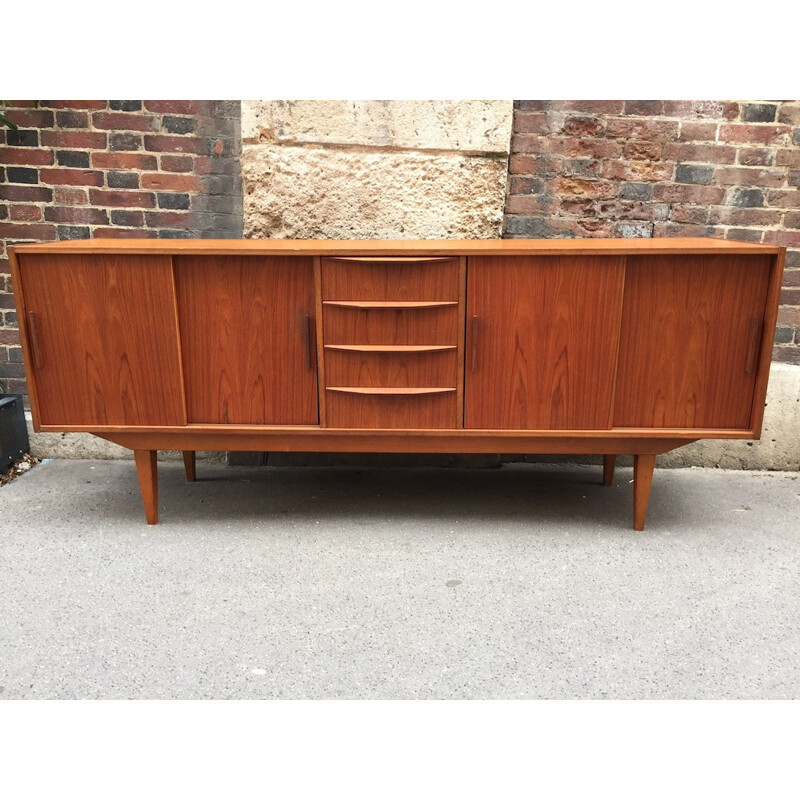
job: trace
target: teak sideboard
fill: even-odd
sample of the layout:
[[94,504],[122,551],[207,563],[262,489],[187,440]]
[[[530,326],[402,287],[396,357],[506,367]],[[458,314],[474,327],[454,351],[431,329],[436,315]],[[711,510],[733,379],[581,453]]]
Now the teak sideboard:
[[156,450],[183,450],[188,480],[194,480],[196,450],[472,453],[575,453],[604,455],[604,483],[611,484],[617,454],[634,455],[634,528],[644,527],[656,455],[703,438],[756,439],[760,437],[785,253],[784,248],[709,239],[654,240],[254,241],[93,240],[10,247],[12,273],[35,430],[91,433],[134,450],[147,522],[158,521]]

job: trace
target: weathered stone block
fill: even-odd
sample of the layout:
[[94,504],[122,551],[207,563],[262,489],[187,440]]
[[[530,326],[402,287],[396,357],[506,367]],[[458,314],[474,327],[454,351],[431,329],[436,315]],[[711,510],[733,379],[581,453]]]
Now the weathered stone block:
[[491,238],[500,236],[506,183],[507,160],[455,154],[434,154],[319,147],[295,147],[276,143],[243,146],[242,163],[244,190],[244,236],[254,238],[332,238],[355,239],[388,238]]
[[509,146],[514,102],[505,100],[427,101],[357,101],[323,100],[319,101],[242,101],[242,139],[245,143],[266,142],[345,144],[416,149],[453,150],[465,152],[507,154]]

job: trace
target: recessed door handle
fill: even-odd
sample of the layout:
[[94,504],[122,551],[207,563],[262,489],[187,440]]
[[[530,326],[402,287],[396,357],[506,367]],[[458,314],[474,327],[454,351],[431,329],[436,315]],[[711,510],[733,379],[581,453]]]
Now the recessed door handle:
[[472,333],[471,372],[475,374],[477,367],[477,357],[478,335],[479,318],[476,314],[472,319]]
[[306,365],[307,371],[311,371],[314,365],[314,355],[315,337],[314,324],[312,318],[306,314],[304,329],[305,333],[306,351]]
[[755,317],[751,320],[750,329],[750,343],[747,360],[746,369],[746,374],[752,374],[755,369],[756,359],[762,324],[761,317]]
[[39,342],[37,324],[37,315],[33,312],[28,312],[28,338],[31,346],[34,368],[41,369],[44,362]]

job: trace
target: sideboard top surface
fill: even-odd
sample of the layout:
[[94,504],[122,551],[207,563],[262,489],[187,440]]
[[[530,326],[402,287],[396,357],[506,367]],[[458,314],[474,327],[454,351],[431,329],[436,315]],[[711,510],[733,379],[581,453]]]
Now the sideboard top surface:
[[130,254],[192,254],[225,255],[237,254],[264,255],[355,257],[460,255],[465,256],[530,255],[624,255],[645,254],[658,255],[681,254],[778,254],[784,249],[778,246],[708,238],[665,238],[661,239],[589,239],[437,240],[317,240],[265,239],[179,240],[95,239],[13,245],[10,250],[17,253]]

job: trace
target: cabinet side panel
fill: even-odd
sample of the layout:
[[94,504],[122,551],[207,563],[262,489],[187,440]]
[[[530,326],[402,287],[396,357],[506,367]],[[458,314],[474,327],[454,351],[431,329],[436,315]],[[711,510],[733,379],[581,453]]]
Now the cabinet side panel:
[[770,256],[689,256],[674,255],[628,257],[614,416],[614,427],[643,427],[747,429],[750,425],[758,350],[761,340],[770,263]]
[[40,423],[47,425],[185,425],[170,256],[29,254],[20,257],[19,272],[24,289],[27,336],[36,340],[35,357],[26,366],[36,377]]
[[599,430],[609,429],[624,276],[624,256],[517,257],[471,257],[468,261],[467,288],[467,340],[465,374],[465,427],[474,429]]
[[308,257],[181,256],[174,259],[189,421],[193,423],[295,425],[318,424],[313,259]]

